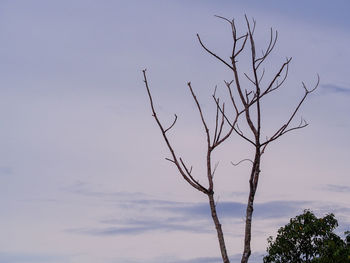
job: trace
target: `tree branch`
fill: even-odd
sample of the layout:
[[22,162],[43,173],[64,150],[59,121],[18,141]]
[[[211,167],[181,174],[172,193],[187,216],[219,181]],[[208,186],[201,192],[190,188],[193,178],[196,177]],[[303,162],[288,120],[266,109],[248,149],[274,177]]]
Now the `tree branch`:
[[208,190],[197,182],[198,181],[194,180],[192,176],[187,176],[185,172],[181,167],[178,160],[174,150],[170,143],[168,138],[165,132],[175,125],[175,120],[173,123],[168,129],[164,129],[156,113],[154,106],[152,97],[148,83],[147,77],[146,74],[146,69],[143,70],[142,70],[144,78],[144,81],[149,99],[152,112],[152,115],[156,121],[168,148],[171,154],[172,158],[172,160],[168,158],[165,159],[169,161],[170,161],[175,164],[175,165],[180,173],[187,183],[188,183],[197,190],[206,194],[208,194]]
[[320,78],[318,74],[317,75],[317,81],[314,87],[310,90],[307,89],[304,83],[302,83],[303,87],[305,91],[304,95],[300,101],[285,124],[280,127],[271,137],[271,138],[267,140],[263,143],[260,145],[264,146],[277,139],[288,132],[306,127],[308,125],[305,120],[300,122],[299,126],[294,127],[287,129],[291,122],[294,118],[296,114],[308,95],[316,90],[319,84],[320,80]]
[[165,129],[164,133],[165,131],[165,133],[172,128],[175,124],[177,120],[177,116],[178,115],[174,114],[175,118],[172,124],[166,129]]
[[251,159],[245,158],[247,159],[243,159],[237,163],[233,163],[231,160],[231,164],[234,166],[237,166],[243,162],[246,161],[252,162],[250,163],[254,164],[254,163]]
[[191,82],[188,82],[187,84],[190,90],[192,96],[195,102],[200,115],[201,120],[205,130],[207,138],[207,143],[210,148],[211,141],[210,143],[210,136],[209,129],[204,118],[201,107],[193,90],[191,84]]
[[203,44],[199,35],[198,33],[197,35],[197,39],[198,37],[199,42],[201,45],[206,51],[217,59],[219,60],[231,69],[232,69],[232,66],[230,65],[223,59],[211,51]]

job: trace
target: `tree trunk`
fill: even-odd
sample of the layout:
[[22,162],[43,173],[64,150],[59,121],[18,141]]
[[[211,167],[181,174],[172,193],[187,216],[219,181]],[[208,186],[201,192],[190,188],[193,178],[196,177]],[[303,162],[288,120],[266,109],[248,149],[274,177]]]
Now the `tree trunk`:
[[247,206],[246,213],[245,232],[244,249],[241,261],[241,263],[248,263],[249,258],[251,254],[251,237],[252,219],[254,207],[253,208],[255,195],[257,189],[260,171],[260,161],[261,155],[259,147],[257,147],[254,161],[251,173],[250,182],[249,180],[250,189]]
[[216,205],[214,199],[214,195],[213,193],[209,193],[208,195],[211,212],[211,215],[214,222],[217,233],[218,238],[220,247],[221,254],[223,261],[223,263],[230,263],[229,258],[228,258],[225,244],[224,237],[220,222],[217,215],[216,209]]
[[250,191],[248,203],[246,211],[245,233],[244,248],[243,254],[242,256],[241,263],[247,263],[249,258],[251,254],[251,248],[250,244],[251,240],[251,233],[252,219],[253,209],[254,195],[256,194],[252,194],[252,191]]

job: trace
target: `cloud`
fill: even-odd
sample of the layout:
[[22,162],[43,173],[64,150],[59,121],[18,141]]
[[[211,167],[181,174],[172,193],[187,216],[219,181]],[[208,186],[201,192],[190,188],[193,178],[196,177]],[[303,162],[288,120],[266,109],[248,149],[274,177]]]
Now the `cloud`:
[[[293,201],[272,201],[274,202],[257,203],[253,206],[255,207],[254,214],[255,217],[261,219],[283,217],[287,216],[292,215],[299,209],[307,204],[307,202]],[[183,204],[179,205],[178,203],[163,208],[163,209],[177,213],[181,214],[188,217],[201,217],[210,215],[210,210],[208,204],[203,202],[204,203],[195,203]],[[245,214],[246,204],[237,202],[219,202],[217,205],[217,210],[219,215],[223,217],[227,217],[242,218]]]
[[[123,195],[113,195],[116,199],[123,198],[123,201],[119,203],[120,208],[124,211],[123,216],[118,215],[117,217],[107,218],[99,220],[98,226],[72,228],[64,230],[69,233],[97,236],[139,235],[148,232],[160,231],[163,232],[180,231],[201,234],[213,233],[212,221],[210,209],[208,203],[204,202],[195,203],[175,202],[165,200],[149,199],[141,199],[125,200]],[[255,204],[254,218],[259,219],[272,219],[289,217],[294,216],[301,207],[305,207],[308,202],[286,201],[275,201]],[[245,217],[246,204],[242,203],[225,201],[217,203],[217,211],[221,219],[230,218],[240,219]],[[100,197],[105,195],[96,195]],[[130,195],[134,197],[138,195]]]
[[[213,228],[211,214],[209,206],[207,202],[181,202],[152,198],[152,196],[138,193],[126,192],[104,192],[100,190],[90,190],[86,184],[80,182],[70,189],[73,193],[82,195],[88,198],[96,198],[101,202],[107,205],[111,204],[122,212],[101,218],[94,224],[85,226],[73,227],[63,230],[66,232],[72,234],[95,236],[133,236],[147,233],[164,232],[183,232],[195,234],[215,234],[215,229]],[[321,207],[316,203],[304,201],[290,201],[275,201],[255,203],[254,208],[254,219],[263,221],[278,220],[282,222],[300,213],[306,208],[316,208],[320,211],[330,212],[347,211],[344,207],[327,206],[327,204],[322,204]],[[241,221],[245,216],[246,204],[244,203],[229,201],[221,201],[217,203],[217,212],[223,224],[228,220],[235,219]],[[346,187],[332,185],[328,185],[329,190],[344,192],[350,190]],[[231,233],[231,235],[238,235],[238,233]]]
[[[223,260],[219,257],[200,257],[191,259],[183,260],[177,260],[169,262],[170,263],[221,263],[222,261]],[[262,262],[263,253],[252,253],[249,259],[249,262],[251,263],[255,263]],[[242,254],[237,254],[229,256],[231,262],[239,262],[241,259]]]
[[73,184],[65,187],[61,188],[61,190],[67,192],[80,195],[87,197],[103,198],[107,200],[108,200],[112,199],[117,201],[120,200],[135,200],[133,199],[141,200],[147,198],[149,198],[149,196],[143,193],[137,192],[124,192],[126,191],[112,192],[100,191],[92,190],[90,189],[90,185],[87,183],[79,180]]
[[304,208],[311,205],[311,202],[301,201],[273,201],[271,202],[259,203],[255,204],[255,216],[260,219],[280,218],[293,216],[301,209],[299,208]]
[[66,230],[67,232],[97,236],[133,235],[142,234],[146,232],[162,231],[166,232],[173,231],[182,231],[196,233],[205,233],[212,232],[207,227],[203,227],[201,224],[193,225],[192,222],[187,221],[183,221],[183,219],[179,219],[169,218],[163,219],[154,217],[150,219],[129,219],[128,222],[123,222],[120,220],[105,220],[101,222],[107,224],[118,225],[116,226],[103,227],[95,228],[75,228]]
[[322,90],[322,91],[326,92],[330,92],[339,94],[350,95],[350,88],[340,86],[332,84],[324,84],[320,86]]
[[39,263],[41,262],[46,263],[67,262],[69,261],[68,256],[59,255],[55,255],[43,253],[16,253],[10,252],[12,253],[6,252],[0,252],[0,262],[13,263]]
[[333,192],[350,193],[350,186],[338,185],[329,184],[325,187],[326,189],[327,190]]
[[[165,256],[165,257],[154,258],[150,260],[136,260],[121,258],[115,259],[117,260],[112,262],[116,262],[135,263],[221,263],[222,259],[219,257],[200,257],[188,259],[182,259],[178,258],[174,259],[174,257]],[[255,252],[257,253],[252,253],[249,260],[250,263],[258,263],[262,262],[263,253],[259,252]],[[232,262],[239,262],[241,259],[241,254],[235,254],[230,256],[229,257],[231,261]]]
[[218,257],[199,257],[201,258],[197,258],[186,260],[179,260],[171,262],[172,263],[218,263],[222,262],[222,259]]

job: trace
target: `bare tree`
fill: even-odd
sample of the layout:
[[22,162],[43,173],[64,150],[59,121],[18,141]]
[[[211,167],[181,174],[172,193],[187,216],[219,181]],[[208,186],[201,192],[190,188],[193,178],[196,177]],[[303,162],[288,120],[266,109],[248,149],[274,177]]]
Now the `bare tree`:
[[[210,131],[201,107],[190,82],[186,83],[195,103],[205,132],[207,144],[206,163],[206,175],[208,182],[205,186],[193,177],[192,170],[174,150],[167,133],[176,124],[177,118],[176,114],[172,124],[166,128],[161,122],[154,107],[153,100],[145,70],[143,70],[143,76],[148,95],[153,116],[162,134],[164,140],[170,152],[171,157],[166,159],[175,165],[179,173],[190,186],[206,195],[208,199],[212,217],[217,233],[223,263],[230,263],[227,251],[221,224],[217,214],[216,205],[214,198],[214,183],[213,178],[216,168],[212,163],[212,153],[234,133],[254,147],[255,151],[253,158],[243,160],[249,160],[252,164],[249,180],[249,192],[246,210],[245,223],[244,249],[242,255],[241,263],[247,263],[251,254],[251,234],[254,200],[259,181],[261,158],[269,144],[288,132],[306,127],[308,124],[303,118],[297,126],[292,126],[292,122],[307,96],[316,89],[319,83],[319,76],[317,76],[317,84],[309,90],[303,82],[304,94],[284,123],[270,136],[262,136],[262,119],[261,104],[264,97],[280,88],[284,83],[288,75],[288,68],[292,58],[287,58],[270,80],[263,82],[265,70],[263,66],[266,60],[274,49],[277,41],[278,33],[270,29],[268,46],[258,56],[256,49],[254,35],[256,20],[249,21],[245,15],[246,27],[246,32],[238,36],[235,21],[222,17],[216,16],[229,23],[233,41],[229,61],[217,55],[206,46],[197,33],[198,41],[204,50],[227,67],[232,73],[232,81],[224,81],[228,94],[227,99],[234,110],[228,113],[224,102],[221,102],[215,91],[212,97],[215,103],[216,111],[214,129]],[[240,74],[238,68],[237,58],[247,47],[247,43],[250,44],[249,55],[251,72]],[[239,119],[247,124],[247,130],[243,132],[238,125]],[[247,78],[249,85],[243,86],[242,77]]]

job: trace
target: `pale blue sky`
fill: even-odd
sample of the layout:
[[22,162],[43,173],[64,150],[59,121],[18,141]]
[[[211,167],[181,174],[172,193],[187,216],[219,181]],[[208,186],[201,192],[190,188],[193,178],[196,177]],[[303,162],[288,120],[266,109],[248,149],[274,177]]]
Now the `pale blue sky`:
[[[180,118],[171,137],[178,152],[193,164],[197,177],[202,180],[205,140],[196,111],[185,84],[191,80],[206,113],[212,109],[211,94],[215,85],[222,89],[223,80],[230,80],[229,72],[200,48],[195,36],[198,32],[209,46],[223,56],[229,56],[231,39],[228,26],[213,15],[220,15],[236,19],[238,27],[242,29],[245,14],[257,20],[257,43],[266,44],[270,26],[279,31],[279,39],[275,52],[266,66],[273,72],[287,55],[293,57],[288,82],[284,89],[266,102],[265,132],[271,132],[283,121],[303,93],[301,81],[312,87],[318,73],[321,78],[320,88],[307,101],[299,113],[311,124],[305,129],[288,135],[270,147],[263,159],[261,180],[256,199],[257,204],[253,232],[253,262],[258,262],[265,250],[267,237],[305,208],[310,208],[320,215],[333,211],[340,222],[339,232],[350,227],[350,179],[349,175],[350,91],[349,70],[350,20],[348,16],[349,1],[194,1],[123,1],[94,1],[90,0],[30,1],[2,0],[0,4],[0,194],[0,262],[9,263],[43,262],[66,263],[139,263],[197,263],[218,262],[219,250],[206,205],[205,197],[188,187],[165,158],[168,154],[151,114],[142,80],[142,69],[146,67],[156,105],[163,122],[171,121],[174,112]],[[216,182],[216,191],[229,251],[234,260],[242,250],[243,212],[248,190],[247,163],[233,168],[230,162],[249,157],[251,149],[237,138],[230,141],[217,156],[220,161]],[[241,66],[246,67],[249,61],[241,60]]]

